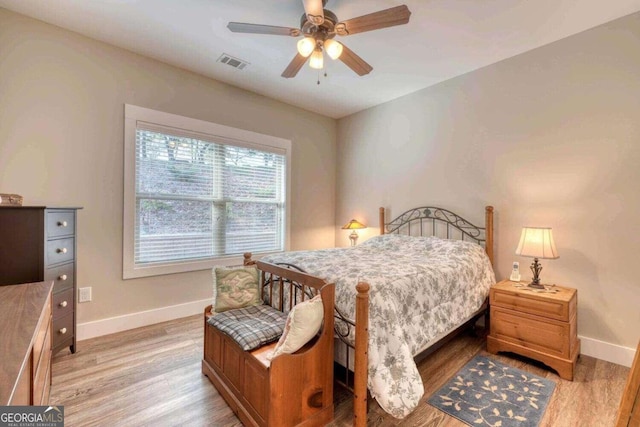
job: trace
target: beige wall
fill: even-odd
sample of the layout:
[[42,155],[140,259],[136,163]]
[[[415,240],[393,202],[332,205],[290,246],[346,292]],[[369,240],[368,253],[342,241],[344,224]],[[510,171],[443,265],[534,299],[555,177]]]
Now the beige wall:
[[291,249],[322,248],[334,244],[336,125],[335,120],[299,109],[84,37],[0,8],[0,191],[24,195],[26,205],[83,206],[79,214],[78,236],[78,285],[93,287],[93,302],[79,305],[79,323],[203,299],[210,296],[210,272],[204,271],[122,281],[123,154],[123,120],[125,103],[136,105],[289,139],[293,145]]
[[[530,279],[530,259],[514,256],[522,225],[552,226],[560,257],[556,260],[543,260],[542,282],[568,285],[579,289],[579,335],[634,348],[640,336],[640,283],[635,264],[640,254],[640,107],[640,13],[613,22],[339,120],[336,220],[338,226],[354,217],[377,227],[377,206],[389,207],[394,216],[413,206],[431,204],[452,209],[476,223],[483,224],[483,206],[490,203],[496,207],[496,272],[499,279],[508,277],[512,260],[520,260],[523,276]],[[336,245],[348,245],[347,231],[337,230]],[[366,236],[377,234],[376,227],[365,232]]]

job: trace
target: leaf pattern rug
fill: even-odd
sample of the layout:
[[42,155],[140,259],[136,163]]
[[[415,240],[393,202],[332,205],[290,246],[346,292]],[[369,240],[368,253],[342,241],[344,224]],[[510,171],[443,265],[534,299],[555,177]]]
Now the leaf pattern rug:
[[555,388],[555,382],[509,366],[487,357],[477,355],[440,389],[429,398],[428,403],[471,426],[512,427],[537,427],[545,412],[548,403]]

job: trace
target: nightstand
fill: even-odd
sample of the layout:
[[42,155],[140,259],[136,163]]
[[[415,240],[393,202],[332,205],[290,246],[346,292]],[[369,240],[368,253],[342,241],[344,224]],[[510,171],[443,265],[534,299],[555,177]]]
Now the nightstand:
[[539,361],[556,370],[561,378],[573,381],[573,373],[580,350],[580,341],[577,337],[577,289],[555,286],[556,293],[537,292],[526,287],[517,287],[518,282],[503,280],[492,287],[490,291],[490,333],[487,339],[487,351],[494,354],[500,351],[512,352]]

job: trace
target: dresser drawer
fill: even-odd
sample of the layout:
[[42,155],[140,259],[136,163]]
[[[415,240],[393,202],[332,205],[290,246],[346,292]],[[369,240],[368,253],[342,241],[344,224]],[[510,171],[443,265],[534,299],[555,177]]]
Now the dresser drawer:
[[576,329],[568,323],[542,319],[537,317],[507,310],[492,306],[491,310],[490,335],[495,338],[548,354],[568,359],[570,357],[571,343],[577,342]]
[[74,238],[65,238],[61,239],[51,240],[46,242],[46,258],[47,266],[63,263],[74,259],[74,251],[75,247],[74,242]]
[[67,315],[73,313],[73,306],[74,302],[73,300],[74,292],[73,288],[71,288],[59,293],[53,295],[53,318],[58,319]]
[[[575,297],[553,299],[548,296],[556,294],[545,294],[545,297],[538,298],[536,294],[530,291],[526,291],[510,292],[492,288],[490,292],[490,302],[491,306],[495,306],[518,311],[518,312],[527,313],[552,319],[568,322],[575,312],[576,305],[576,301]],[[562,289],[558,295],[562,297]],[[521,292],[527,292],[526,296]]]
[[47,211],[46,217],[47,237],[48,238],[65,236],[74,235],[75,229],[75,215],[73,211]]
[[44,280],[47,281],[54,281],[54,293],[60,292],[66,289],[73,288],[74,280],[74,269],[75,265],[73,262],[61,266],[45,269]]
[[65,341],[73,336],[74,331],[73,326],[73,312],[63,317],[59,318],[53,320],[53,346],[58,347],[59,343]]

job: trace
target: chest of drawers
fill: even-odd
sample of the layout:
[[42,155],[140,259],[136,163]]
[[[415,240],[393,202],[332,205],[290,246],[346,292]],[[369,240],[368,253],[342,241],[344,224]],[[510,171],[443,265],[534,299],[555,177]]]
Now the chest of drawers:
[[73,354],[76,346],[76,297],[77,293],[76,276],[76,224],[78,208],[25,207],[0,207],[0,285],[8,285],[43,281],[54,282],[52,314],[53,322],[52,344],[53,354],[68,346]]
[[527,287],[516,287],[515,283],[505,280],[493,286],[490,291],[490,334],[487,338],[487,350],[491,353],[507,351],[522,355],[539,361],[556,370],[561,378],[572,380],[574,370],[580,351],[580,341],[577,337],[577,289],[558,286],[554,288],[555,293],[539,293]]

